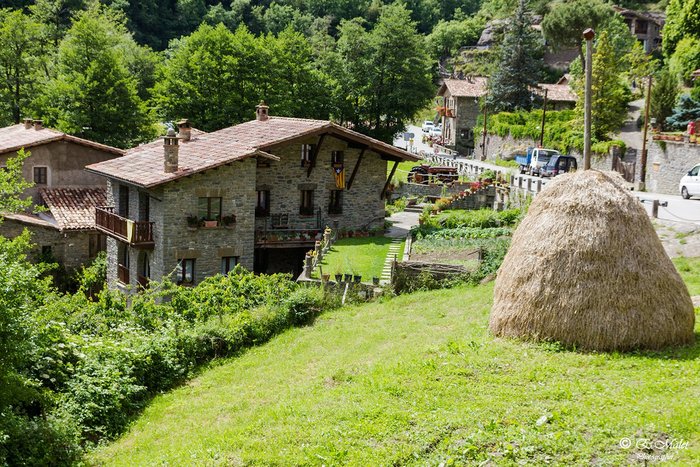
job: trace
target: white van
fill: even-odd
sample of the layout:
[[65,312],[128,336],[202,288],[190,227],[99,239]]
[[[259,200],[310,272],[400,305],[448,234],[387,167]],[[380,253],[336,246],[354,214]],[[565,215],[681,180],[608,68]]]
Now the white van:
[[700,164],[693,167],[687,174],[682,177],[679,184],[679,188],[681,195],[684,199],[689,199],[690,197],[700,195]]

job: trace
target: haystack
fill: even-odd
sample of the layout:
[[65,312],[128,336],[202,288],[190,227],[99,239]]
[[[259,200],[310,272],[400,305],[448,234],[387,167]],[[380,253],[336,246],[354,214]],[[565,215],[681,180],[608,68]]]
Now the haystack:
[[694,340],[694,309],[686,287],[663,248],[644,209],[625,187],[622,179],[617,173],[588,170],[555,177],[533,201],[527,215],[513,235],[512,244],[497,275],[494,292],[494,303],[490,320],[490,331],[497,336],[556,342],[586,350],[658,349],[669,346],[691,344]]

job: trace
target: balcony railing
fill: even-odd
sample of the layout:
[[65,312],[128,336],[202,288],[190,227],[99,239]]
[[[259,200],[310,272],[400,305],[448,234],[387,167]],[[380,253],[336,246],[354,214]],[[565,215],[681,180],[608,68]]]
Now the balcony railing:
[[153,222],[134,221],[120,216],[114,213],[114,207],[96,207],[96,225],[97,229],[117,239],[136,247],[150,247],[154,246],[153,233]]
[[256,219],[256,231],[255,233],[256,245],[279,245],[292,246],[296,245],[301,246],[312,245],[322,232],[323,227],[321,210],[319,208],[308,215],[278,214],[271,213],[269,217]]
[[122,283],[127,285],[130,284],[130,278],[129,271],[128,267],[125,266],[121,264],[118,264],[117,270],[118,274],[118,280]]

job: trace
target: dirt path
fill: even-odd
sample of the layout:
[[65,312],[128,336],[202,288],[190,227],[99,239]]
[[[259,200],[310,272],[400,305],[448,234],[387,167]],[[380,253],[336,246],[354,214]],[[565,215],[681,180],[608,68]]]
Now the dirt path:
[[668,221],[666,220],[654,220],[653,224],[667,254],[672,258],[681,256],[686,257],[696,257],[700,256],[700,226],[694,224]]

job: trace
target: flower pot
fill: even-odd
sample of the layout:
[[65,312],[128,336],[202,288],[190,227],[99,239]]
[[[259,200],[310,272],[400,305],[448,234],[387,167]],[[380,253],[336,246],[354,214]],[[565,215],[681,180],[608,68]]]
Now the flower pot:
[[217,227],[218,225],[218,221],[214,220],[205,220],[204,223],[204,227],[206,228],[210,228]]
[[379,285],[380,278],[378,277],[373,277],[372,280],[373,285]]
[[335,274],[335,281],[339,283],[342,282],[343,276],[343,274]]
[[361,275],[355,275],[354,274],[353,279],[355,283],[360,283],[361,281]]
[[325,283],[329,282],[330,278],[330,274],[322,274],[322,282]]
[[345,282],[349,282],[352,281],[352,274],[344,274],[344,280]]

